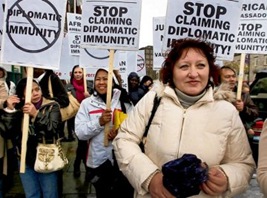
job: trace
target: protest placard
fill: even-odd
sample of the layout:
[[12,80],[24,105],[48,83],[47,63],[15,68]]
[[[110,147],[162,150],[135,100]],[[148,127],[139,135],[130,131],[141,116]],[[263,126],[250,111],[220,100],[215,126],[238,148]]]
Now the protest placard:
[[172,41],[179,38],[185,38],[187,37],[204,39],[212,43],[216,54],[218,59],[232,60],[235,51],[236,37],[238,30],[238,26],[240,17],[242,0],[234,0],[236,1],[228,0],[215,1],[207,0],[196,0],[192,1],[182,0],[169,0],[167,6],[166,19],[163,43],[163,49],[166,50],[170,47]]
[[141,0],[137,0],[125,1],[124,0],[110,1],[101,0],[93,1],[88,0],[83,2],[83,10],[87,11],[82,13],[82,29],[81,47],[85,48],[92,47],[106,49],[136,50],[138,50],[139,44],[140,21],[141,11]]
[[80,54],[80,49],[81,31],[81,14],[67,13],[68,34],[69,50],[69,54],[75,56],[79,56]]
[[137,76],[142,76],[146,75],[145,58],[144,50],[140,50],[136,51],[130,51],[126,52],[127,60],[127,73],[129,74],[131,72],[135,72],[139,75]]
[[2,62],[8,64],[55,69],[59,67],[61,47],[63,35],[66,4],[66,0],[29,0],[25,1],[15,0],[7,0],[5,7],[4,24],[2,42]]
[[238,30],[236,49],[236,53],[247,53],[266,54],[267,52],[267,1],[265,0],[260,0],[256,1],[250,0],[243,0],[242,8],[240,17],[239,32]]
[[[77,56],[73,56],[69,54],[69,53],[68,34],[66,34],[63,40],[62,47],[61,57],[60,60],[60,66],[58,70],[55,70],[55,72],[58,76],[60,79],[69,80],[70,80],[72,70],[75,65],[79,65],[79,57]],[[96,71],[96,69],[94,68],[90,68],[86,69],[86,79],[88,80],[92,80],[94,79],[94,75]],[[85,68],[84,66],[83,68]]]
[[162,67],[161,66],[165,59],[165,53],[162,49],[163,38],[164,36],[164,31],[165,17],[153,17],[153,70],[158,70]]

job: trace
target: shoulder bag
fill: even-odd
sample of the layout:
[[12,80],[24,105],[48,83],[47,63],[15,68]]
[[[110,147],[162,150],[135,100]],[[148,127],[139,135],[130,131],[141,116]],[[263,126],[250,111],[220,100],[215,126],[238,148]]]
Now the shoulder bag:
[[[67,107],[61,108],[60,109],[62,120],[63,121],[65,121],[73,117],[77,114],[78,110],[79,110],[80,104],[76,98],[70,93],[72,92],[67,92],[69,100],[69,105]],[[53,97],[53,94],[51,82],[51,78],[49,76],[49,82],[48,86],[50,97],[54,98]]]
[[65,155],[63,151],[61,146],[60,139],[58,139],[55,143],[51,144],[45,144],[45,138],[43,138],[43,143],[39,143],[37,147],[36,160],[35,159],[34,169],[36,172],[43,173],[48,173],[63,169],[68,163],[68,160]]

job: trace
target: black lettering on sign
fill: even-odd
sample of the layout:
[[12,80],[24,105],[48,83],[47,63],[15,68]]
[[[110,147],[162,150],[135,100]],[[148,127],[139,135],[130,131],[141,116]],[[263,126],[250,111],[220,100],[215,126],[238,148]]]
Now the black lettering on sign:
[[163,24],[159,24],[157,25],[156,26],[155,31],[163,31],[164,29],[164,25]]
[[94,11],[93,15],[96,16],[101,16],[101,15],[105,17],[107,16],[116,17],[121,17],[128,12],[128,9],[125,7],[116,7],[100,6],[95,6],[94,9]]
[[201,16],[202,13],[205,17],[210,18],[214,17],[217,19],[219,19],[221,15],[227,14],[226,13],[227,11],[225,7],[221,6],[219,6],[215,7],[214,5],[210,4],[206,4],[206,5],[202,3],[186,2],[184,5],[185,10],[182,12],[186,15],[190,15],[194,14],[197,16]]
[[262,28],[262,24],[245,24],[241,23],[239,26],[239,30],[244,31],[256,31],[256,32],[260,30]]
[[[48,49],[53,46],[59,37],[61,30],[62,30],[61,23],[62,16],[58,12],[54,5],[48,0],[41,0],[42,6],[38,7],[34,7],[35,10],[26,10],[28,9],[32,9],[32,7],[26,5],[25,1],[19,0],[12,5],[7,11],[7,27],[6,32],[9,38],[14,45],[19,49],[26,52],[31,53],[36,53],[44,51]],[[48,26],[43,24],[50,24]]]
[[126,61],[121,61],[119,64],[119,66],[126,66]]
[[266,12],[267,8],[267,5],[266,7],[265,3],[259,3],[261,4],[254,3],[250,3],[252,4],[242,4],[242,11],[255,11],[259,10],[260,12],[260,10],[264,11],[265,10]]

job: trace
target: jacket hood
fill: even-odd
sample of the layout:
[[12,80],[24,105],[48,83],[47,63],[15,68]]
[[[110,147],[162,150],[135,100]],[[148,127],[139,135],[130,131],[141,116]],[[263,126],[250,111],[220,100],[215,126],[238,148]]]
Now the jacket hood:
[[1,79],[0,77],[0,81],[1,80],[5,81],[7,77],[7,71],[2,67],[0,67],[0,70],[3,71],[4,75]]
[[[99,68],[96,72],[94,77],[94,81],[95,83],[95,79],[98,72],[102,70],[102,71],[106,71],[108,73],[109,72],[108,68]],[[119,84],[117,79],[114,73],[112,71],[112,75],[114,82],[118,85]]]
[[137,78],[139,80],[140,79],[137,73],[136,72],[132,72],[128,75],[128,79]]

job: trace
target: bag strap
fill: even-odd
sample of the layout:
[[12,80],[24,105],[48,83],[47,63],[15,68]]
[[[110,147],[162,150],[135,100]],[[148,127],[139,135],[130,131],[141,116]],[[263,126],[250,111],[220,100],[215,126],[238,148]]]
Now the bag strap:
[[145,129],[145,131],[143,136],[144,137],[142,138],[147,137],[148,131],[152,122],[154,116],[157,110],[159,105],[160,105],[161,97],[158,97],[156,93],[153,103],[153,108],[152,108],[150,117],[147,125]]
[[53,98],[52,84],[51,81],[51,76],[49,76],[48,85],[48,89],[50,97]]

